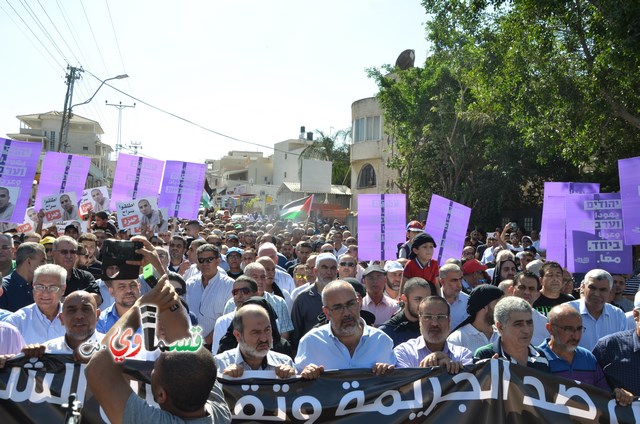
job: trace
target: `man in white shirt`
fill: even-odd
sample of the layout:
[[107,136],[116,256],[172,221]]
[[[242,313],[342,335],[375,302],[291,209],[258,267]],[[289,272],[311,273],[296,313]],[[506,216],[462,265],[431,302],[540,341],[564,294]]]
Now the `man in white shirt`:
[[67,271],[59,265],[51,264],[45,264],[36,269],[34,273],[33,290],[34,303],[20,309],[8,317],[5,321],[15,326],[21,332],[26,344],[39,344],[64,335],[65,329],[59,316],[61,309],[61,300],[66,288]]
[[461,291],[462,287],[462,272],[458,266],[450,263],[451,264],[445,264],[440,268],[439,273],[440,284],[442,288],[442,295],[450,306],[450,311],[449,316],[451,328],[456,328],[460,323],[466,319],[468,315],[466,311],[469,296],[465,293]]
[[198,267],[201,273],[199,276],[193,277],[187,281],[187,301],[189,308],[197,317],[199,325],[205,338],[205,343],[211,346],[215,322],[223,313],[226,302],[232,297],[232,290],[234,280],[218,271],[218,266],[220,262],[220,253],[217,247],[209,244],[206,244],[199,247],[197,251],[197,257]]

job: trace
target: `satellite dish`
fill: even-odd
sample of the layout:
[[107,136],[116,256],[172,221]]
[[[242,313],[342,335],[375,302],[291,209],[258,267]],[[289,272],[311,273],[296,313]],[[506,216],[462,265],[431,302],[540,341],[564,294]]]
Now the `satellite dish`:
[[396,66],[401,70],[406,70],[414,67],[415,55],[415,51],[411,49],[407,49],[401,53],[398,57],[396,61]]

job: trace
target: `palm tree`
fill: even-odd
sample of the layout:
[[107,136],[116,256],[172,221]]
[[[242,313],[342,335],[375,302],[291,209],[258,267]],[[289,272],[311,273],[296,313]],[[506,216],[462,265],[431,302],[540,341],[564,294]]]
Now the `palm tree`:
[[332,176],[331,185],[345,185],[350,186],[350,160],[349,147],[347,140],[351,140],[351,127],[344,130],[340,130],[332,135],[328,135],[320,130],[316,130],[317,136],[313,143],[306,147],[301,153],[299,157],[299,172],[301,177],[303,159],[316,159],[332,162]]

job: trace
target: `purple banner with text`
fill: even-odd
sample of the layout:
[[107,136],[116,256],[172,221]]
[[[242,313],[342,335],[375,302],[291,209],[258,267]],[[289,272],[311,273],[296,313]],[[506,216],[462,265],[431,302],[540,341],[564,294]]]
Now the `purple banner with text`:
[[0,144],[2,148],[0,155],[0,222],[23,223],[30,198],[33,183],[40,155],[42,145],[38,143],[16,141],[0,138]]
[[405,194],[363,194],[358,196],[358,219],[359,257],[363,260],[393,260],[397,259],[398,243],[406,242],[406,199]]
[[116,202],[127,202],[139,198],[152,196],[155,197],[158,195],[164,167],[164,162],[160,160],[131,155],[120,153],[118,157],[111,198],[111,210],[117,210]]
[[428,216],[425,227],[425,232],[429,233],[434,239],[437,245],[433,257],[441,264],[449,258],[453,258],[460,259],[464,245],[464,241],[471,213],[471,208],[434,194],[431,199]]
[[565,196],[572,194],[583,194],[598,193],[600,188],[598,183],[549,182],[548,182],[544,183],[544,197],[540,241],[541,248],[546,251],[546,258],[560,263],[563,267],[567,267],[566,236],[566,223]]
[[84,190],[91,163],[91,159],[88,157],[64,153],[52,152],[47,152],[43,160],[40,180],[35,202],[35,205],[40,205],[44,198],[65,193],[73,192],[76,196],[76,199],[80,199]]
[[158,207],[168,209],[169,217],[177,217],[187,219],[197,219],[204,182],[206,170],[206,165],[202,164],[176,161],[167,161],[166,163],[160,196],[158,202]]
[[571,195],[566,197],[566,214],[572,218],[567,221],[567,267],[570,272],[585,273],[596,268],[604,269],[611,273],[629,274],[632,270],[632,251],[631,246],[624,246],[622,208],[619,193],[606,193],[607,194]]
[[622,214],[624,222],[624,240],[626,245],[640,245],[640,157],[618,160],[621,201],[622,201]]

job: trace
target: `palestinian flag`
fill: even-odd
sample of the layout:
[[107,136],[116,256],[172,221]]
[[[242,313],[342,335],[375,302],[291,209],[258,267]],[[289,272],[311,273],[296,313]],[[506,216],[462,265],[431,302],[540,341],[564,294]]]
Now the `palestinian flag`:
[[287,204],[281,209],[280,214],[280,220],[296,220],[305,219],[309,216],[311,208],[313,201],[313,195],[300,199]]

